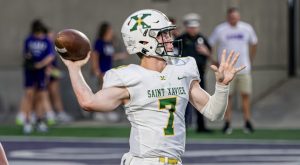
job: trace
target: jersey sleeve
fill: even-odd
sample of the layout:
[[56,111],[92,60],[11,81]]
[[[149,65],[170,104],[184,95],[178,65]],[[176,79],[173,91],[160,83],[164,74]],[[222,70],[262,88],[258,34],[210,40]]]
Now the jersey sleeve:
[[195,59],[192,57],[188,57],[188,61],[186,66],[186,70],[185,73],[188,77],[189,83],[188,81],[189,85],[190,87],[190,85],[192,82],[192,81],[196,80],[201,81],[199,72]]
[[116,71],[117,70],[112,69],[108,71],[107,71],[104,76],[103,81],[103,89],[111,87],[120,87],[125,86],[124,82],[122,80]]

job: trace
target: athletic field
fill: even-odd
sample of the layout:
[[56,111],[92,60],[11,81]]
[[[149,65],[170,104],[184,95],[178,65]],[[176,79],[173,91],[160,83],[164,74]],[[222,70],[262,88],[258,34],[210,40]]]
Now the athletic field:
[[[118,165],[121,157],[123,153],[127,152],[129,148],[128,144],[129,128],[125,127],[103,127],[99,128],[91,127],[82,127],[74,128],[62,127],[52,128],[50,132],[46,134],[41,134],[35,133],[29,136],[25,136],[21,134],[21,128],[17,127],[0,126],[0,140],[5,148],[11,165],[109,165]],[[184,165],[196,165],[200,164],[211,165],[219,164],[226,165],[300,165],[300,130],[258,130],[253,134],[248,135],[243,133],[242,130],[235,130],[232,135],[224,135],[219,131],[215,130],[214,134],[198,134],[188,129],[186,151],[183,158]]]

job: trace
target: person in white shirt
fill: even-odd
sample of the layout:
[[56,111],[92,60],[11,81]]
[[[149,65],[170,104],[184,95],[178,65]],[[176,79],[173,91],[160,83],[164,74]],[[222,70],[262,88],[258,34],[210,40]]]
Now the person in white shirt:
[[200,78],[195,59],[191,57],[179,58],[179,54],[174,55],[173,39],[171,31],[176,28],[162,12],[152,9],[144,9],[136,12],[130,15],[125,21],[122,27],[121,33],[126,47],[129,54],[136,54],[140,57],[141,61],[140,65],[132,64],[112,69],[106,72],[104,78],[103,89],[94,94],[85,81],[81,72],[81,67],[89,60],[89,54],[85,60],[72,62],[68,60],[62,59],[68,69],[73,89],[79,102],[83,109],[90,111],[106,112],[114,110],[118,105],[124,104],[126,115],[131,124],[130,143],[130,151],[122,156],[121,165],[182,165],[181,157],[185,149],[185,144],[186,130],[184,116],[187,103],[191,102],[196,109],[206,117],[212,121],[222,119],[226,109],[229,90],[229,83],[237,73],[245,68],[245,66],[237,67],[233,67],[239,56],[231,51],[226,59],[226,49],[222,53],[222,59],[219,67],[212,65],[211,67],[216,76],[216,84],[215,93],[211,96],[201,88],[199,84]]
[[[239,73],[232,82],[230,88],[230,93],[228,106],[225,115],[225,124],[223,128],[223,133],[230,134],[232,133],[232,129],[230,124],[232,113],[232,96],[233,92],[238,89],[242,97],[242,106],[244,117],[245,122],[244,133],[250,133],[254,132],[253,126],[250,121],[250,97],[252,90],[251,67],[251,63],[252,63],[256,53],[257,42],[258,42],[256,34],[251,25],[245,22],[240,21],[240,14],[237,8],[229,8],[227,12],[227,21],[217,26],[214,30],[209,39],[209,43],[213,46],[217,47],[218,54],[224,49],[234,50],[240,53],[240,57],[236,64],[236,66],[243,64],[247,66],[244,70]],[[220,55],[218,59],[220,62]]]

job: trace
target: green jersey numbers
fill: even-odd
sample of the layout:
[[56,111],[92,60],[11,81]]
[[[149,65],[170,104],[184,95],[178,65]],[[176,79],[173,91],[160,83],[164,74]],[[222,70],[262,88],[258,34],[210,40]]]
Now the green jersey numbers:
[[159,110],[168,110],[169,112],[169,116],[167,124],[165,128],[163,128],[164,130],[164,135],[167,136],[174,135],[174,112],[176,111],[177,97],[172,97],[170,98],[165,98],[159,99]]

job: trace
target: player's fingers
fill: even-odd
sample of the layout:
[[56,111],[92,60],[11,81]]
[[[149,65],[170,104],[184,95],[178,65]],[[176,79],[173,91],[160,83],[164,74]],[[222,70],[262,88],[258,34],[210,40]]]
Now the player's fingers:
[[223,49],[221,57],[221,64],[225,64],[226,53],[226,49]]
[[230,64],[232,66],[234,66],[236,63],[239,57],[240,53],[238,53],[240,52],[236,53],[233,59]]
[[229,64],[231,60],[234,53],[234,52],[235,51],[231,50],[228,57],[227,56],[226,64]]
[[244,65],[240,67],[235,69],[236,70],[235,73],[237,73],[246,68],[246,66]]
[[218,72],[218,70],[217,66],[213,65],[210,66],[210,67],[214,72]]

